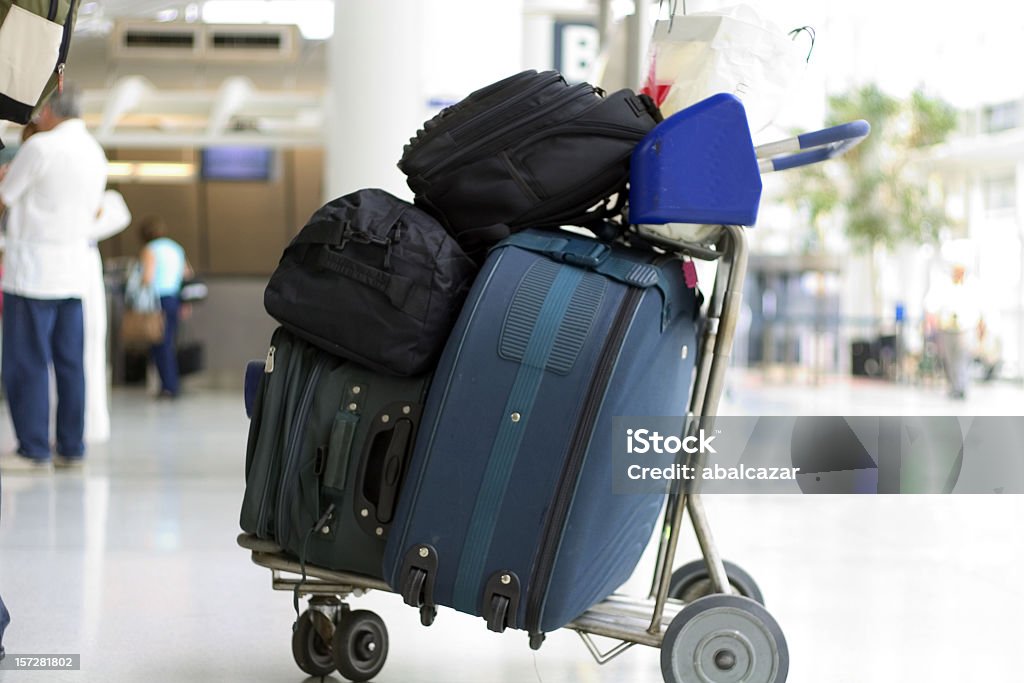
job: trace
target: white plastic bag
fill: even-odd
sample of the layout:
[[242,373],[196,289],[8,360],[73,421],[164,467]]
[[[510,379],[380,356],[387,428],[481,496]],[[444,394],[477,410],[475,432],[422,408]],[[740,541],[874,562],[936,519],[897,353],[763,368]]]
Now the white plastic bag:
[[744,104],[752,134],[770,125],[784,102],[791,88],[803,73],[808,55],[807,41],[798,41],[777,26],[759,16],[754,9],[746,5],[738,5],[715,12],[688,14],[657,22],[648,55],[647,78],[642,91],[653,97],[666,117],[714,94],[724,92],[737,96]]

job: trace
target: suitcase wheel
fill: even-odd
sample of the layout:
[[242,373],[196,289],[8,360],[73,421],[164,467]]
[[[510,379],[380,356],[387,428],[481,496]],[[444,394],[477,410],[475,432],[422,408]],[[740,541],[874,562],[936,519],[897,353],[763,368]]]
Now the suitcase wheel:
[[333,664],[342,676],[354,682],[358,683],[372,679],[381,671],[387,658],[389,643],[387,630],[383,621],[377,614],[363,609],[346,613],[336,629],[332,640]]
[[785,638],[778,624],[762,605],[746,597],[720,594],[700,598],[689,604],[673,619],[666,632],[661,649],[661,667],[665,683],[688,683],[695,680],[710,683],[786,683],[790,658]]
[[510,602],[509,598],[499,595],[493,595],[491,598],[491,609],[488,615],[487,622],[488,629],[497,633],[503,633],[508,625],[507,621]]
[[[686,564],[674,571],[670,580],[669,597],[689,603],[695,601],[699,598],[714,594],[714,588],[709,576],[705,562],[701,559]],[[737,594],[749,598],[762,605],[765,603],[761,590],[753,578],[742,568],[726,560],[724,564],[730,585]]]
[[437,614],[437,610],[436,606],[430,605],[424,605],[420,607],[420,621],[423,626],[428,627],[433,624]]
[[413,568],[407,573],[401,594],[406,604],[413,607],[420,607],[424,605],[424,597],[423,593],[427,575],[427,573],[421,569]]

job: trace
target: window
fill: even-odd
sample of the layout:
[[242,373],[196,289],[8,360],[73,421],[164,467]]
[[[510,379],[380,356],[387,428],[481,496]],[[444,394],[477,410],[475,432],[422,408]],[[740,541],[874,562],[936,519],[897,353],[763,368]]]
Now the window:
[[1016,179],[1014,173],[991,177],[984,180],[984,201],[985,210],[989,212],[1014,209],[1016,205]]
[[984,107],[984,121],[983,123],[985,132],[992,133],[1015,128],[1019,126],[1019,102],[1013,101]]

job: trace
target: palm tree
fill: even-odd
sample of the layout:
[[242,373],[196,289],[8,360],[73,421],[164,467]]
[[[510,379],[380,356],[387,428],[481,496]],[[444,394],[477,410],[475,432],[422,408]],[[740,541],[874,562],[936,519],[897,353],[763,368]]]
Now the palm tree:
[[[885,93],[874,83],[828,98],[827,126],[862,118],[872,125],[872,133],[862,143],[835,162],[807,167],[791,175],[785,195],[786,201],[805,214],[811,229],[807,246],[809,250],[821,249],[826,220],[838,218],[853,249],[869,256],[872,286],[877,287],[876,262],[885,252],[902,244],[935,243],[942,229],[952,223],[945,211],[943,198],[930,188],[925,177],[914,163],[916,150],[943,142],[958,124],[957,111],[945,101],[928,95],[919,87],[904,101]],[[876,289],[873,297],[876,315],[880,308],[880,296]]]

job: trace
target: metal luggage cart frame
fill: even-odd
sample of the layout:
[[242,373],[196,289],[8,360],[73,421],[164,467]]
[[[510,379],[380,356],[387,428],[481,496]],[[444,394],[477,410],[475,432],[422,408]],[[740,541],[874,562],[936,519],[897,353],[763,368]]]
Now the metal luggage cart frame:
[[[637,644],[661,649],[662,669],[666,683],[691,683],[721,672],[729,681],[741,680],[753,683],[784,683],[788,670],[788,651],[782,631],[761,604],[756,584],[752,588],[735,595],[735,567],[727,567],[716,545],[700,494],[686,492],[675,481],[664,511],[651,591],[644,600],[616,593],[564,626],[578,634],[598,664],[605,664]],[[702,332],[687,417],[687,434],[712,429],[724,387],[739,313],[748,260],[747,238],[743,226],[702,226],[695,241],[660,238],[645,232],[641,237],[656,246],[684,257],[718,264]],[[297,610],[299,596],[310,596],[310,622],[324,642],[331,643],[341,615],[349,610],[344,600],[374,590],[392,592],[382,580],[302,564],[283,554],[275,544],[242,533],[237,539],[240,546],[251,551],[253,562],[272,571],[272,589],[293,592]],[[762,173],[820,162],[845,152],[869,133],[867,122],[858,121],[755,148]],[[676,553],[687,514],[699,545],[711,594],[688,603],[670,597]],[[593,636],[616,639],[619,643],[605,652],[600,649]],[[747,666],[748,678],[734,678],[742,667]],[[345,671],[352,680],[369,680]],[[724,629],[722,619],[736,621]]]

